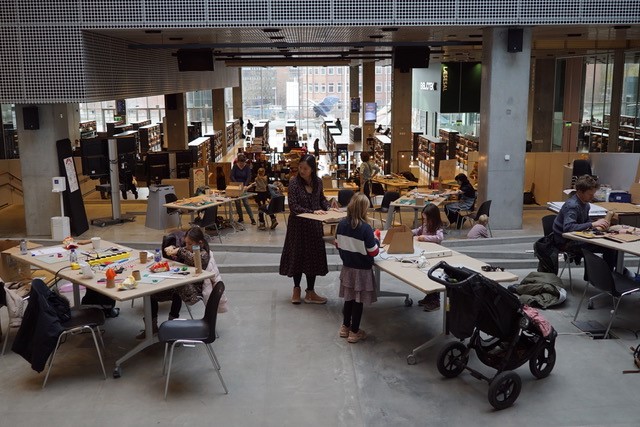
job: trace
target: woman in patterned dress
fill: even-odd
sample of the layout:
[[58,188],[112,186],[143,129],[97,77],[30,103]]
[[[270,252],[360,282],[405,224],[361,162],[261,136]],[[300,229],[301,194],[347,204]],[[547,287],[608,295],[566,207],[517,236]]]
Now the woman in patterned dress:
[[325,304],[327,299],[317,294],[314,290],[316,276],[325,276],[328,272],[325,244],[323,237],[323,227],[320,221],[301,218],[297,215],[305,213],[325,214],[331,206],[324,195],[322,181],[317,175],[316,159],[313,155],[307,154],[300,159],[297,176],[290,180],[288,190],[288,201],[290,214],[285,241],[280,263],[279,273],[284,276],[292,277],[294,282],[293,294],[291,301],[295,305],[301,303],[301,290],[300,286],[302,274],[306,275],[307,286],[304,302],[310,304]]

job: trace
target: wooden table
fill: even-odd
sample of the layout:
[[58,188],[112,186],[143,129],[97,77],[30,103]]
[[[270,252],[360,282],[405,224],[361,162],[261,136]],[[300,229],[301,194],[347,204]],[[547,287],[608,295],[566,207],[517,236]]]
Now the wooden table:
[[[54,273],[59,277],[70,281],[73,285],[73,301],[75,307],[80,307],[80,285],[121,302],[142,297],[144,302],[144,315],[146,338],[116,361],[113,373],[114,378],[120,377],[121,373],[120,365],[144,349],[158,342],[157,336],[152,333],[151,295],[161,291],[175,288],[187,284],[214,277],[214,273],[206,271],[196,275],[195,268],[173,261],[164,259],[174,268],[180,268],[180,273],[184,267],[187,275],[175,274],[168,272],[152,274],[148,267],[153,264],[153,254],[145,265],[139,263],[139,251],[107,241],[102,240],[99,255],[113,254],[112,248],[122,251],[130,252],[130,257],[120,262],[116,261],[113,265],[125,268],[123,273],[117,275],[116,279],[123,279],[130,275],[133,270],[140,270],[143,279],[136,289],[119,291],[116,283],[116,288],[106,288],[106,283],[99,281],[105,278],[105,268],[94,266],[94,277],[90,279],[83,278],[80,270],[72,270],[69,261],[69,252],[60,245],[30,249],[26,255],[20,254],[19,248],[12,248],[5,251],[21,262],[25,262],[44,270]],[[97,254],[90,245],[80,246],[77,250],[79,262],[94,258]]]
[[[455,192],[445,192],[430,191],[422,193],[416,193],[405,195],[392,202],[387,213],[387,219],[384,225],[384,230],[391,228],[393,220],[394,212],[395,208],[412,208],[414,212],[413,228],[417,227],[418,217],[418,211],[423,209],[428,204],[433,204],[439,207],[443,203],[446,201],[451,194],[455,194]],[[419,199],[423,199],[420,203]]]
[[223,205],[228,205],[227,214],[230,223],[234,229],[234,231],[243,230],[245,227],[233,220],[233,209],[232,202],[256,196],[256,193],[246,192],[239,196],[235,197],[230,197],[219,194],[206,195],[202,195],[184,199],[177,200],[176,202],[163,204],[163,207],[177,209],[190,211],[191,219],[192,224],[195,218],[195,214],[200,211],[211,207]]
[[567,239],[577,241],[615,250],[617,251],[616,271],[622,273],[624,270],[624,254],[628,253],[636,256],[640,256],[640,241],[621,243],[601,237],[588,238],[581,236],[579,233],[570,232],[566,233],[563,233],[563,237]]
[[400,192],[409,188],[418,186],[418,182],[411,181],[404,178],[399,178],[395,177],[391,178],[388,178],[384,176],[377,175],[372,178],[372,182],[376,182],[382,184],[387,190],[390,186],[394,188],[399,192]]
[[[442,337],[448,334],[446,320],[447,295],[445,286],[430,279],[427,275],[428,270],[438,262],[442,260],[453,266],[463,266],[477,272],[490,279],[499,282],[508,282],[517,280],[518,276],[506,271],[485,272],[481,269],[486,263],[455,251],[451,250],[452,256],[428,259],[428,266],[424,269],[417,268],[417,264],[407,264],[398,260],[405,260],[418,259],[419,255],[408,254],[404,255],[400,254],[389,255],[382,251],[375,259],[374,272],[376,284],[376,289],[378,296],[405,296],[405,305],[411,306],[413,302],[406,294],[380,291],[381,272],[385,272],[414,288],[424,293],[440,292],[444,295],[442,299],[442,332],[411,351],[407,358],[407,363],[416,364],[416,357],[418,353],[432,346]],[[414,247],[417,253],[421,251],[433,252],[450,249],[434,243],[422,242],[414,240]]]

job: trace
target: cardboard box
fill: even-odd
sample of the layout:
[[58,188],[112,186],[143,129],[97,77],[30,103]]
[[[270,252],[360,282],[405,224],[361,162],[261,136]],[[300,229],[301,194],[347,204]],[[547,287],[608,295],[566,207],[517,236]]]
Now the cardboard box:
[[231,197],[238,197],[244,194],[244,185],[241,183],[232,183],[228,185],[227,186],[225,192],[226,196]]
[[[10,253],[5,253],[6,250],[19,246],[20,242],[19,240],[0,240],[0,251],[2,252],[0,258],[0,277],[3,281],[8,282],[18,281],[32,277],[31,276],[31,269],[29,264],[17,261],[16,259],[12,257]],[[28,249],[32,249],[41,246],[41,245],[29,242],[27,242]]]

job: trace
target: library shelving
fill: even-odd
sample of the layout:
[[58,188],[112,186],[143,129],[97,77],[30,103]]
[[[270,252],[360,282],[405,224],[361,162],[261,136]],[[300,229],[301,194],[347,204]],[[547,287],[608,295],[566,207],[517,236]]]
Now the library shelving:
[[161,132],[159,124],[146,124],[138,127],[139,137],[139,150],[142,154],[146,153],[150,151],[161,151]]

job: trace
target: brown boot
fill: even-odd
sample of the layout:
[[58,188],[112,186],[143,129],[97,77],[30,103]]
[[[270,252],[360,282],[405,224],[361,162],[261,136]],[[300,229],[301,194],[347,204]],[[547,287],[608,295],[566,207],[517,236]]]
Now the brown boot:
[[315,291],[311,290],[307,290],[305,295],[304,302],[308,304],[325,304],[327,301],[327,299],[315,293]]
[[[158,333],[158,328],[157,317],[152,318],[152,332],[154,335]],[[143,329],[135,338],[139,340],[143,340],[146,339],[146,331]]]
[[301,288],[299,287],[294,287],[293,290],[293,292],[291,300],[292,304],[297,304],[295,305],[301,304]]

